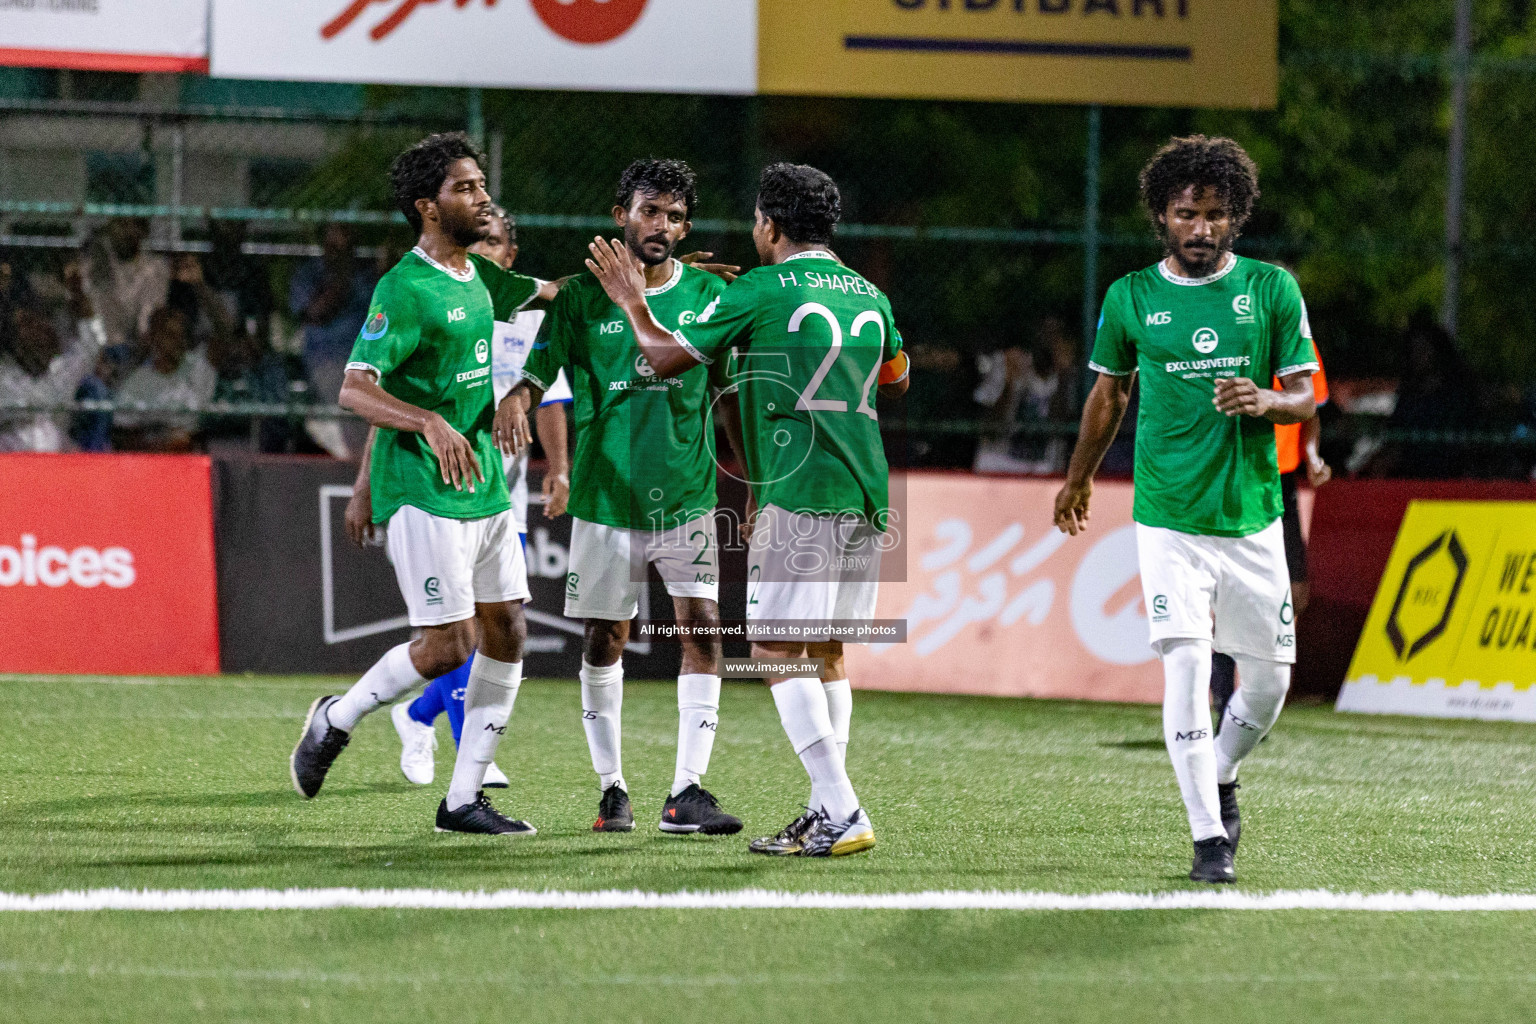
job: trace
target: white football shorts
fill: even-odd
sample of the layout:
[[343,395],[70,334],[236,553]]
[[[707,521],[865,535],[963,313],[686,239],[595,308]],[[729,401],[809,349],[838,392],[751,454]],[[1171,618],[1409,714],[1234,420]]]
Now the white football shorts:
[[647,564],[654,564],[670,596],[708,599],[718,602],[718,549],[714,516],[712,511],[666,531],[635,530],[598,524],[573,517],[564,615],[569,618],[628,621],[637,615],[639,597],[645,582]]
[[817,633],[814,624],[837,620],[869,621],[875,617],[884,534],[861,517],[794,513],[772,504],[759,511],[749,545],[747,618],[750,623],[795,620],[806,629],[806,641],[830,639],[826,632]]
[[436,516],[411,506],[403,506],[388,520],[385,549],[394,567],[412,626],[434,626],[473,618],[476,603],[527,601],[530,597],[524,553],[509,510],[478,519],[464,520]]
[[1179,638],[1211,640],[1216,651],[1289,665],[1295,662],[1295,615],[1280,519],[1263,530],[1241,538],[1188,534],[1165,528],[1137,525],[1139,565],[1152,646],[1158,650],[1162,641]]

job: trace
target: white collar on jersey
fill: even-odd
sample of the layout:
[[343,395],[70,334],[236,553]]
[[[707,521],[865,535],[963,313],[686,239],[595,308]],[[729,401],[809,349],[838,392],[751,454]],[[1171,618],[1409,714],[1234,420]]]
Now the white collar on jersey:
[[430,256],[418,245],[410,251],[425,262],[460,282],[468,282],[474,280],[476,274],[474,265],[472,261],[467,262],[467,270],[461,273],[438,262]]
[[1160,261],[1157,266],[1162,276],[1168,281],[1176,285],[1193,287],[1209,284],[1221,279],[1233,270],[1237,264],[1237,258],[1235,253],[1229,252],[1225,263],[1222,268],[1210,275],[1199,278],[1184,277],[1174,273],[1169,267],[1170,256]]
[[679,260],[671,259],[672,273],[669,279],[661,285],[654,288],[648,288],[643,291],[645,296],[655,296],[665,293],[675,286],[681,278],[683,273],[683,265]]
[[790,255],[784,260],[786,262],[798,259],[815,258],[821,258],[836,261],[836,257],[830,251],[819,249],[812,249]]

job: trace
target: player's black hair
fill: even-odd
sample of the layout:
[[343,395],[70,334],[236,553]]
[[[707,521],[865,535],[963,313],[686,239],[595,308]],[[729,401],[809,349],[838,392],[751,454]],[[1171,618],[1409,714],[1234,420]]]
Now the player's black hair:
[[485,157],[464,132],[450,132],[429,135],[397,157],[390,168],[390,180],[397,205],[415,231],[422,230],[422,218],[414,205],[418,199],[436,200],[447,177],[448,167],[457,160],[471,158],[483,166]]
[[686,207],[686,216],[690,221],[698,201],[696,174],[688,164],[680,160],[648,158],[634,161],[623,172],[615,194],[615,205],[628,210],[637,192],[648,198],[669,195],[683,199]]
[[835,227],[842,217],[841,197],[837,186],[827,174],[807,165],[778,163],[766,167],[761,174],[757,206],[764,215],[772,220],[789,239],[799,244],[816,245],[829,243]]
[[1239,233],[1251,215],[1253,207],[1260,194],[1257,168],[1244,149],[1231,138],[1196,135],[1173,138],[1153,156],[1140,172],[1139,181],[1142,202],[1156,230],[1163,235],[1161,219],[1172,199],[1191,186],[1211,189],[1227,205],[1235,231]]

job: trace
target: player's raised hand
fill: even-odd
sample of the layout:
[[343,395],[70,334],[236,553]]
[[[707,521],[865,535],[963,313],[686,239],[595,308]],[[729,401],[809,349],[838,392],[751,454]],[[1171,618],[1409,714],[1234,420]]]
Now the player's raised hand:
[[695,252],[677,258],[680,262],[720,277],[728,283],[733,282],[740,275],[742,268],[737,265],[733,265],[708,262],[714,257],[714,252]]
[[1070,535],[1075,536],[1087,529],[1090,516],[1089,506],[1092,492],[1092,480],[1079,484],[1069,481],[1065,483],[1056,496],[1054,506],[1054,521],[1059,530]]
[[443,482],[454,486],[457,491],[475,493],[477,480],[483,484],[485,477],[477,456],[468,440],[439,415],[433,414],[422,433],[438,462]]
[[1259,388],[1256,381],[1243,377],[1217,379],[1212,403],[1227,416],[1244,415],[1258,417],[1265,415],[1269,408],[1269,396],[1273,392]]
[[525,392],[515,389],[498,404],[493,421],[493,441],[506,456],[516,456],[528,448],[532,441],[532,434],[526,412]]
[[612,301],[622,309],[631,307],[635,302],[644,302],[645,280],[643,270],[624,242],[618,239],[607,240],[599,236],[589,246],[590,257],[585,261],[588,268],[596,277]]

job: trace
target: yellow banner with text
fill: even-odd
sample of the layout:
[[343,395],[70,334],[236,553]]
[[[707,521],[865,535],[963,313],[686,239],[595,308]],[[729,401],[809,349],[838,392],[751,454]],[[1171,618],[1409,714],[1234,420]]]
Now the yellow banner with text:
[[1228,108],[1273,108],[1277,101],[1278,0],[759,0],[759,92],[785,94]]
[[1536,721],[1536,520],[1536,502],[1412,502],[1403,522],[1338,701],[1338,710],[1426,716]]

